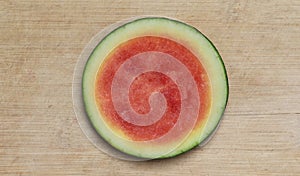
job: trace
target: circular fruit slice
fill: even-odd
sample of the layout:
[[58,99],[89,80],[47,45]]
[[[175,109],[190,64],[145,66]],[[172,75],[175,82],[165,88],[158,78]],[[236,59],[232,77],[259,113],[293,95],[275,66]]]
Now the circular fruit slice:
[[228,86],[225,68],[220,56],[210,41],[196,29],[184,23],[166,18],[147,17],[134,20],[115,29],[102,39],[90,56],[85,66],[82,83],[83,97],[86,111],[93,126],[102,137],[115,148],[127,154],[150,159],[171,157],[184,152],[196,146],[207,139],[217,126],[226,106],[228,95]]

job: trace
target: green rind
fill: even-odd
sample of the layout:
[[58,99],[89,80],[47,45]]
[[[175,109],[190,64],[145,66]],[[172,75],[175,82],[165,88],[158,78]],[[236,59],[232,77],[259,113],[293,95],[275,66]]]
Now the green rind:
[[[168,158],[173,157],[188,151],[194,148],[203,142],[207,140],[216,129],[218,126],[225,109],[228,101],[229,93],[228,77],[227,75],[225,66],[223,61],[218,51],[211,41],[204,35],[198,30],[192,26],[191,26],[179,21],[163,17],[144,17],[146,18],[142,18],[134,20],[123,25],[115,29],[102,39],[94,49],[91,54],[90,57],[92,56],[97,49],[99,45],[104,42],[107,38],[107,37],[111,35],[115,32],[124,28],[128,25],[132,23],[134,23],[141,20],[153,19],[162,20],[167,20],[184,25],[194,30],[205,38],[210,44],[218,57],[217,57],[222,65],[225,77],[227,89],[225,92],[226,92],[226,99],[224,105],[221,110],[222,112],[220,117],[215,125],[211,128],[210,133],[207,134],[202,140],[192,144],[185,148],[180,149],[175,152],[172,152],[166,155],[164,155],[156,159]],[[139,157],[144,158],[145,158],[142,154],[134,153],[130,153],[125,149],[124,149],[119,146],[113,144],[110,140],[108,136],[104,135],[98,127],[93,120],[93,115],[89,109],[88,103],[86,99],[88,98],[84,96],[83,95],[84,104],[87,114],[93,126],[101,137],[114,147],[119,150],[130,155]],[[82,81],[82,87],[84,93],[85,88],[84,84],[86,76],[86,72],[84,71]],[[86,64],[84,70],[88,69],[89,64],[92,64],[90,59],[89,59]],[[149,157],[149,159],[154,159],[150,157]]]

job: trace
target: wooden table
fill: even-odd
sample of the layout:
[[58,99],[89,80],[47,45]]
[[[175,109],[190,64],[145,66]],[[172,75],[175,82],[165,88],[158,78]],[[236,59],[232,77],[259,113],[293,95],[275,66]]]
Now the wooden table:
[[[279,0],[261,1],[257,0],[203,1],[163,1],[157,2],[153,0],[133,1],[62,1],[58,0],[40,1],[29,0],[15,1],[1,0],[0,5],[0,170],[0,175],[145,175],[279,175],[300,175],[300,0]],[[224,118],[218,131],[210,143],[203,148],[198,148],[178,157],[172,159],[144,162],[131,162],[118,160],[107,155],[95,148],[81,131],[72,108],[72,83],[73,71],[80,53],[92,37],[106,26],[122,19],[144,14],[170,16],[184,21],[196,27],[209,37],[220,51],[227,68],[230,84],[230,98]]]

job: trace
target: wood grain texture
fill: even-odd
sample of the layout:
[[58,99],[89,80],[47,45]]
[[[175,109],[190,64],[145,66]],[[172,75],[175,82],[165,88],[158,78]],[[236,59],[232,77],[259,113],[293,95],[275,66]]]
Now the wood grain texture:
[[[45,1],[23,0],[14,1],[0,0],[0,168],[0,175],[184,175],[294,175],[300,175],[300,0],[270,0],[266,1],[252,0],[224,0],[164,1],[156,2],[151,0],[111,1],[69,1],[53,0]],[[196,27],[209,37],[219,50],[227,67],[230,84],[230,96],[228,106],[222,123],[214,138],[203,148],[197,148],[181,156],[171,159],[146,162],[127,162],[110,157],[95,148],[81,132],[72,108],[72,98],[71,94],[73,70],[80,53],[91,38],[104,27],[117,21],[138,15],[164,15],[180,19]]]

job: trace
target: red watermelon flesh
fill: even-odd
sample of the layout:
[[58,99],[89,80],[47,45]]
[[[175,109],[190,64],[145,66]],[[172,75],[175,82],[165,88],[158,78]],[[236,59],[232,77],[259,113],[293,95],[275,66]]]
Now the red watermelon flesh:
[[[145,36],[130,40],[114,49],[108,57],[106,58],[98,72],[95,94],[99,110],[106,119],[107,122],[112,129],[121,129],[126,137],[131,140],[142,141],[155,139],[167,133],[174,125],[176,123],[180,113],[181,103],[181,96],[177,85],[167,76],[158,72],[150,72],[144,73],[137,77],[135,79],[129,90],[129,94],[130,104],[137,113],[144,114],[149,113],[150,109],[149,98],[153,92],[159,92],[163,94],[166,99],[167,105],[166,111],[161,119],[150,125],[142,126],[127,122],[117,113],[113,104],[111,91],[113,79],[116,73],[123,63],[127,60],[138,54],[152,51],[164,53],[172,56],[187,67],[195,81],[200,100],[200,105],[195,129],[207,116],[207,112],[210,106],[210,86],[208,77],[204,69],[199,60],[194,54],[182,45],[176,42],[166,38],[150,36]],[[150,63],[154,65],[157,63]],[[125,77],[129,75],[124,75]]]

